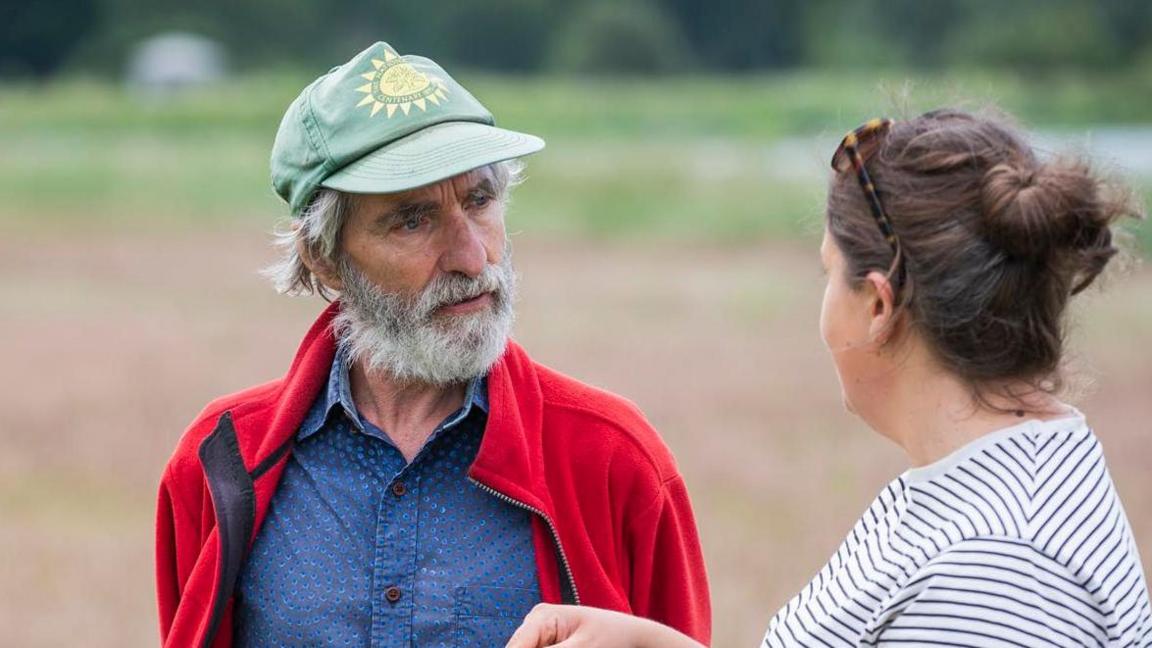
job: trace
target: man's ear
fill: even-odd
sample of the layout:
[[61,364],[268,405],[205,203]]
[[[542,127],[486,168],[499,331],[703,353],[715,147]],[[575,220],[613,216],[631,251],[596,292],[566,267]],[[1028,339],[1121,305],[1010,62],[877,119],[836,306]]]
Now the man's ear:
[[301,238],[296,238],[296,249],[300,258],[305,265],[326,288],[335,291],[342,291],[344,287],[338,271],[330,261],[316,256],[310,246]]
[[893,287],[888,277],[884,274],[873,270],[865,278],[864,285],[869,294],[870,321],[869,326],[869,340],[883,346],[895,334],[897,325],[897,315],[895,311],[895,299]]

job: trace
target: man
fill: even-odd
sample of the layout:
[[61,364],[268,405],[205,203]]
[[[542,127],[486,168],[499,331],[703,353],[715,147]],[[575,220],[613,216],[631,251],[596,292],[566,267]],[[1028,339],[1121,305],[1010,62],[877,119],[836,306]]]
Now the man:
[[162,638],[166,646],[372,645],[502,645],[538,601],[576,603],[629,612],[669,624],[706,643],[710,633],[710,607],[706,579],[689,500],[670,453],[633,404],[537,364],[509,338],[515,282],[504,224],[504,203],[519,171],[515,160],[544,147],[536,137],[495,128],[487,110],[433,62],[376,44],[308,86],[287,110],[272,151],[273,184],[295,217],[284,260],[270,272],[281,291],[340,295],[312,326],[285,377],[214,401],[192,422],[167,466],[160,488],[157,523],[157,579]]

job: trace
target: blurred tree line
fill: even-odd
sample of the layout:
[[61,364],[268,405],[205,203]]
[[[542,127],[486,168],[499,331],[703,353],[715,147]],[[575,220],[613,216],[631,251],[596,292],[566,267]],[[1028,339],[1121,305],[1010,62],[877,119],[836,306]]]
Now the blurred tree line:
[[820,67],[898,67],[926,69],[961,66],[1014,70],[1032,74],[1054,69],[1113,71],[1139,67],[1152,70],[1152,0],[733,0],[197,0],[1,0],[0,5],[0,76],[46,77],[60,71],[119,74],[128,53],[137,41],[163,31],[192,31],[224,43],[237,69],[309,67],[344,60],[371,41],[385,39],[401,51],[427,54],[446,64],[519,73],[664,74]]

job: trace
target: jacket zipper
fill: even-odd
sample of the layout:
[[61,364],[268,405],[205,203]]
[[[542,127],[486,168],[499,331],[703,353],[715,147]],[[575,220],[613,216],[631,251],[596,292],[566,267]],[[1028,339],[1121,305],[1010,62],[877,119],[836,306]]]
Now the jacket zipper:
[[559,534],[551,518],[541,510],[506,495],[478,481],[472,477],[468,477],[469,481],[488,494],[507,503],[537,515],[545,521],[551,533],[559,554],[566,579],[571,588],[575,604],[580,605],[580,598],[567,556],[561,543]]

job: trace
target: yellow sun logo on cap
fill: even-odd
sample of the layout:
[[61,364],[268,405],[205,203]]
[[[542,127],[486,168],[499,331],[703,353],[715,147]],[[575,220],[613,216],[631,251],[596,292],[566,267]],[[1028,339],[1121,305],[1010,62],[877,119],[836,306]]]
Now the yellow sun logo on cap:
[[390,119],[398,109],[408,116],[413,105],[425,112],[428,102],[437,105],[447,98],[447,85],[442,79],[425,74],[398,55],[391,51],[385,49],[384,60],[370,59],[375,70],[360,75],[370,82],[357,88],[358,91],[366,94],[356,106],[371,106],[370,116],[374,116],[382,109],[386,109],[386,114]]

